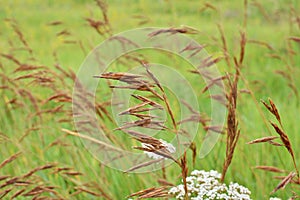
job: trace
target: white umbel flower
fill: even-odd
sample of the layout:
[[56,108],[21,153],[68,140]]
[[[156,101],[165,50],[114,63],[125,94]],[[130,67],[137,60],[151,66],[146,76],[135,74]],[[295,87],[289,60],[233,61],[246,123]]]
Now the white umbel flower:
[[[220,183],[219,180],[221,178],[221,174],[216,171],[212,170],[207,172],[202,170],[195,170],[191,172],[191,176],[187,177],[186,182],[187,180],[188,195],[191,200],[218,200],[216,199],[225,200],[250,200],[250,193],[249,189],[236,183],[230,183],[228,187],[225,183]],[[177,199],[184,200],[185,193],[183,184],[173,187],[168,192],[173,195]]]

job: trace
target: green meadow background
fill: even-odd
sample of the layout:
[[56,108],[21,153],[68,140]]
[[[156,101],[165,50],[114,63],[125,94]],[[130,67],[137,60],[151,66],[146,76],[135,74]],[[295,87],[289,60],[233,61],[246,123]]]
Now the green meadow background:
[[[78,138],[65,134],[61,129],[75,129],[68,111],[72,107],[71,103],[52,101],[44,104],[46,99],[54,95],[53,91],[30,82],[31,80],[15,80],[16,78],[29,72],[15,72],[17,65],[4,55],[12,55],[21,62],[56,70],[54,66],[58,64],[66,71],[71,70],[76,73],[90,51],[108,37],[100,35],[88,24],[87,19],[103,20],[102,12],[93,0],[40,1],[36,0],[6,1],[1,0],[0,5],[0,85],[26,89],[36,98],[38,107],[42,110],[54,108],[63,104],[65,112],[44,114],[42,121],[34,115],[34,106],[29,100],[1,86],[0,93],[0,163],[16,153],[21,152],[18,158],[0,168],[0,185],[5,184],[9,178],[22,176],[31,170],[49,163],[55,163],[55,167],[51,169],[39,170],[33,174],[34,178],[29,185],[16,184],[0,187],[0,195],[11,189],[2,199],[10,199],[17,191],[24,190],[16,199],[32,199],[24,194],[37,186],[53,186],[56,192],[42,193],[49,198],[74,199],[124,199],[133,192],[152,187],[159,186],[158,179],[162,178],[163,171],[141,174],[124,173],[107,167],[93,157],[84,147],[82,141]],[[213,55],[223,55],[221,36],[218,27],[222,27],[226,41],[231,62],[234,56],[239,56],[240,46],[240,33],[245,31],[247,40],[245,58],[241,71],[242,77],[239,86],[241,90],[251,90],[252,94],[240,92],[238,98],[238,117],[241,134],[233,160],[226,176],[225,183],[237,182],[249,188],[252,192],[251,199],[268,199],[271,195],[286,199],[293,195],[292,191],[300,194],[298,185],[290,185],[274,194],[270,194],[280,181],[273,177],[286,175],[294,169],[288,151],[283,147],[277,147],[267,144],[246,145],[246,143],[257,138],[276,134],[267,123],[275,120],[259,101],[266,100],[270,97],[278,107],[284,129],[291,141],[297,164],[300,165],[299,115],[300,59],[300,43],[291,39],[291,37],[300,37],[300,2],[296,0],[266,0],[260,1],[248,0],[246,12],[243,1],[237,0],[226,1],[216,0],[209,1],[199,0],[130,0],[106,0],[108,18],[113,34],[132,29],[144,27],[191,27],[198,30],[198,34],[188,35],[201,44],[207,44],[206,51]],[[201,160],[198,156],[194,167],[192,163],[192,153],[188,150],[189,170],[198,169],[222,171],[225,154],[226,136],[222,135],[212,152]],[[166,168],[166,180],[174,185],[181,183],[180,169],[174,164]],[[282,174],[277,174],[255,169],[258,165],[276,166],[287,171]],[[168,59],[150,51],[144,54],[171,67],[176,59]],[[73,80],[66,78],[65,85],[57,86],[60,91],[72,94]],[[234,72],[234,67],[229,67],[223,59],[217,65],[222,74]],[[204,100],[198,103],[209,113],[209,101],[199,88],[197,95]],[[205,132],[201,127],[195,141],[198,152]],[[65,167],[70,168],[74,175],[54,171]],[[16,31],[16,26],[32,52],[29,52]],[[186,72],[188,78],[197,83],[197,76]],[[244,25],[244,12],[247,13],[247,26]],[[13,104],[12,100],[19,102],[24,105]],[[50,25],[54,22],[59,22],[59,25]],[[93,191],[98,197],[87,191]],[[107,100],[110,96],[102,96]]]

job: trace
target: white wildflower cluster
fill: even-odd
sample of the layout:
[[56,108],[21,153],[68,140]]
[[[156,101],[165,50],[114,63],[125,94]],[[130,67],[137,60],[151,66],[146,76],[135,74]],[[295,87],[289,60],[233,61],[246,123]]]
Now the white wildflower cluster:
[[270,199],[268,200],[282,200],[280,198],[276,197],[270,197]]
[[[191,176],[187,177],[186,182],[187,180],[188,195],[191,200],[204,200],[202,199],[214,200],[218,199],[225,200],[251,200],[250,196],[251,192],[246,188],[236,183],[230,183],[229,186],[225,184],[219,182],[220,177],[221,179],[221,174],[216,171],[211,170],[210,172],[195,170],[191,174]],[[169,193],[173,195],[178,199],[183,200],[185,196],[185,193],[183,183],[177,186],[170,189]]]
[[[168,143],[165,141],[161,139],[158,140],[161,142],[162,146],[166,147],[165,148],[165,150],[167,150],[170,154],[171,152],[171,154],[176,152],[176,148],[170,143]],[[144,151],[145,154],[149,157],[153,159],[159,159],[163,158],[168,159],[164,157],[152,152]],[[147,148],[147,147],[152,145],[149,144],[141,143],[142,147]]]

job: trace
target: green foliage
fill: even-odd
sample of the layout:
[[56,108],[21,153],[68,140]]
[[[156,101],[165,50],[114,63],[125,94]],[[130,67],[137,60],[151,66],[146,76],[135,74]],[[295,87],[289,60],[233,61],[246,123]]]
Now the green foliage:
[[[239,85],[240,89],[251,89],[253,96],[246,93],[239,93],[237,109],[241,134],[233,160],[226,177],[226,182],[234,181],[244,185],[251,190],[253,199],[267,199],[279,181],[272,178],[273,174],[253,169],[256,165],[270,165],[292,171],[294,166],[286,151],[274,146],[264,144],[246,145],[247,141],[277,133],[268,131],[266,120],[274,120],[258,102],[262,99],[272,98],[281,113],[283,124],[294,149],[296,159],[299,167],[300,147],[298,115],[300,99],[291,88],[292,83],[299,92],[300,43],[289,41],[290,36],[299,37],[299,27],[293,18],[291,23],[290,15],[292,7],[296,12],[300,10],[299,0],[286,1],[280,0],[248,1],[247,18],[247,27],[243,28],[243,1],[236,0],[228,1],[196,1],[142,0],[128,1],[112,0],[108,2],[108,18],[114,34],[130,29],[144,27],[178,27],[182,24],[197,29],[201,33],[190,36],[202,44],[208,44],[207,51],[214,55],[222,55],[222,45],[217,25],[223,26],[230,56],[239,55],[240,31],[245,30],[247,39],[245,59],[242,69],[243,78]],[[82,175],[72,177],[64,174],[53,174],[48,170],[38,172],[39,181],[36,185],[43,184],[55,186],[63,199],[101,199],[85,192],[72,196],[78,188],[87,183],[97,183],[106,194],[113,199],[122,199],[134,192],[151,187],[158,186],[157,179],[162,178],[162,171],[145,174],[127,174],[103,166],[87,151],[79,138],[66,135],[61,129],[74,129],[73,123],[59,123],[59,120],[72,117],[66,113],[46,114],[43,119],[29,114],[36,112],[31,99],[13,95],[13,91],[0,89],[0,163],[17,152],[22,152],[19,158],[0,169],[0,175],[20,176],[36,167],[55,162],[58,167],[71,167],[73,171],[81,171]],[[25,0],[27,1],[10,1],[0,6],[0,54],[13,55],[22,63],[29,63],[39,66],[44,66],[58,73],[54,66],[58,64],[65,70],[77,71],[84,59],[92,49],[105,39],[87,24],[86,18],[102,19],[101,11],[94,2],[85,0],[50,1]],[[195,169],[222,171],[222,166],[225,155],[225,137],[221,137],[218,143],[211,153],[203,159],[196,158]],[[40,110],[50,109],[62,104],[54,101],[46,104],[41,103],[55,93],[51,90],[24,80],[20,86],[32,92],[39,102]],[[0,60],[0,87],[8,84],[1,74],[12,79],[27,73],[13,73],[17,66],[11,61],[2,56]],[[183,63],[177,58],[167,58],[150,51],[143,52],[159,63],[163,62],[168,65]],[[180,171],[175,164],[166,168],[166,178],[170,183],[178,184]],[[25,47],[13,28],[14,22],[22,33],[33,53],[18,48]],[[65,79],[57,91],[66,91],[71,95],[73,83],[72,79]],[[202,102],[199,106],[209,113],[209,99],[198,91]],[[276,196],[286,199],[292,195],[290,184],[286,189],[277,192]],[[234,66],[228,67],[224,59],[218,65],[220,71],[234,73]],[[198,150],[205,135],[204,130],[200,128],[195,140]],[[15,98],[25,105],[19,107],[8,103]],[[192,153],[188,151],[188,168],[192,171]],[[288,42],[295,51],[295,55],[288,54]],[[48,24],[59,20],[62,24],[54,26]],[[69,110],[72,106],[66,103],[63,110]],[[191,80],[195,80],[196,76],[187,73]],[[119,69],[126,69],[123,65],[113,66]],[[286,73],[291,79],[285,78],[280,71]],[[101,193],[101,190],[93,188],[94,192]],[[259,44],[250,41],[258,41],[263,43]],[[281,59],[273,58],[277,54]],[[105,97],[101,100],[106,101]]]

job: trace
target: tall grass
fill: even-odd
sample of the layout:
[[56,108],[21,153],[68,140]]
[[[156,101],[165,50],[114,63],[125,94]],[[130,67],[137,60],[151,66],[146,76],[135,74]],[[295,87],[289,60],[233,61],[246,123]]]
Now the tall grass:
[[[1,28],[0,33],[0,95],[1,116],[0,127],[0,199],[117,199],[138,197],[143,198],[158,197],[171,198],[168,192],[169,188],[180,183],[181,178],[188,193],[186,178],[193,169],[215,170],[222,171],[222,182],[237,181],[252,190],[252,199],[265,199],[271,196],[298,198],[299,194],[298,188],[293,186],[299,185],[299,147],[297,113],[299,109],[299,71],[300,17],[297,11],[300,7],[298,1],[291,1],[287,4],[280,1],[260,1],[205,2],[191,1],[183,3],[167,1],[137,1],[130,4],[123,2],[98,0],[89,2],[81,1],[46,5],[29,2],[25,5],[15,3],[9,4],[0,9]],[[131,148],[130,138],[135,139],[135,150],[160,155],[160,159],[134,166],[125,173],[111,169],[102,164],[86,151],[81,140],[91,140],[76,131],[73,124],[72,101],[73,84],[76,78],[76,71],[83,59],[95,45],[117,32],[132,28],[149,26],[172,26],[166,29],[176,34],[188,34],[201,43],[214,56],[204,64],[208,67],[212,64],[217,64],[223,76],[213,81],[225,81],[227,86],[226,95],[227,116],[226,126],[223,130],[216,129],[221,138],[211,153],[203,159],[199,159],[197,153],[208,129],[215,128],[208,126],[204,113],[209,116],[209,102],[219,98],[207,96],[208,85],[202,85],[197,95],[202,103],[200,117],[197,109],[191,112],[195,114],[189,120],[200,124],[201,128],[195,139],[179,158],[174,158],[168,148],[159,139],[129,129],[138,126],[148,129],[157,128],[165,131],[170,135],[180,134],[177,127],[181,122],[176,118],[178,111],[175,107],[176,101],[166,88],[156,79],[147,63],[135,58],[136,54],[112,64],[113,74],[95,74],[95,78],[105,79],[108,87],[100,93],[108,94],[115,85],[113,81],[119,80],[129,84],[128,88],[147,92],[134,95],[134,104],[122,113],[136,119],[115,131],[108,96],[97,96],[96,102],[98,122],[111,140]],[[128,173],[166,160],[172,160],[175,164],[149,174],[134,174]],[[181,60],[168,56],[164,57],[149,51],[141,52],[145,58],[169,64],[182,64]],[[126,73],[129,66],[138,64],[143,65],[147,78],[146,82]],[[146,112],[151,109],[164,109],[168,116],[167,126]],[[201,77],[186,70],[185,74],[196,84]],[[270,97],[275,101],[263,102],[266,111],[258,100]],[[121,139],[114,133],[121,130],[127,135]],[[269,122],[268,110],[278,123]],[[272,177],[271,173],[280,173],[285,175]],[[34,7],[39,7],[38,11],[28,12]],[[67,11],[71,14],[67,16],[63,14]],[[272,178],[279,179],[278,183]]]

